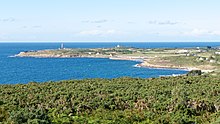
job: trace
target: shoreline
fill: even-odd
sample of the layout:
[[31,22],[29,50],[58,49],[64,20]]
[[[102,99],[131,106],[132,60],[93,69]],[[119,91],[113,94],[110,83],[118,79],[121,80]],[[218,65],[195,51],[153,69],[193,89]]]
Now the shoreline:
[[143,67],[153,68],[162,69],[174,69],[188,71],[188,72],[194,70],[200,70],[205,73],[209,73],[215,71],[213,70],[205,70],[200,68],[192,67],[183,67],[169,66],[165,66],[161,65],[151,64],[146,61],[144,61],[141,63],[136,65],[136,66]]
[[[82,56],[72,57],[52,56],[48,57],[50,56],[21,56],[19,54],[15,55],[13,57],[28,58],[58,58],[56,59],[61,58],[104,58],[112,60],[117,60],[132,61],[140,62],[139,64],[135,64],[134,67],[148,68],[159,69],[172,69],[179,70],[190,71],[194,69],[184,68],[179,68],[167,67],[156,65],[150,64],[152,65],[147,66],[149,65],[145,65],[146,61],[144,61],[144,60],[137,57],[133,58],[134,57],[114,57],[98,56]],[[11,56],[9,56],[11,57],[13,56]]]
[[[181,67],[171,66],[167,66],[152,64],[148,63],[147,61],[143,59],[140,61],[140,59],[135,59],[133,58],[129,59],[125,57],[126,58],[120,57],[122,58],[120,58],[115,59],[114,57],[113,60],[127,60],[141,62],[138,64],[134,65],[134,67],[141,67],[146,68],[161,69],[173,69],[178,70],[189,71],[187,72],[194,70],[200,70],[205,73],[209,73],[215,71],[213,70],[207,70],[199,68],[193,67]],[[112,59],[113,58],[110,58],[108,59]]]
[[[148,58],[140,56],[118,56],[100,55],[72,55],[54,54],[25,54],[28,52],[20,52],[20,53],[9,57],[17,57],[34,58],[105,58],[113,60],[123,60],[132,61],[141,62],[133,66],[136,67],[152,68],[159,69],[174,69],[188,71],[197,70],[201,70],[203,72],[207,73],[215,71],[214,69],[204,69],[204,67],[196,67],[178,66],[174,65],[171,63],[167,65],[164,65],[164,63],[158,63],[160,64],[154,63],[150,63],[148,62],[155,59],[153,58]],[[47,51],[46,49],[45,51]]]

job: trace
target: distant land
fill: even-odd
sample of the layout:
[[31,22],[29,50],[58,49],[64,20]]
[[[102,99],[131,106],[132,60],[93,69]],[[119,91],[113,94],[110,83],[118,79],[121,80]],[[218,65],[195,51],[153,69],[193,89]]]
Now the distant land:
[[59,49],[51,49],[32,51],[24,51],[14,56],[19,57],[25,57],[48,58],[106,58],[118,60],[127,60],[140,61],[143,63],[135,65],[138,67],[143,67],[162,68],[185,69],[190,71],[193,70],[202,70],[202,72],[220,72],[220,50],[217,46],[213,48],[209,46],[207,47],[185,48],[141,48],[129,47],[125,47],[118,45],[112,48],[65,48],[62,44]]

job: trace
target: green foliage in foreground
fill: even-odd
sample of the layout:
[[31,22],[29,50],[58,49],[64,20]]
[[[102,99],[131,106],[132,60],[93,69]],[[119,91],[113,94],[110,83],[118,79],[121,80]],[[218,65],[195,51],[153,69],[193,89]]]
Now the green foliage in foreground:
[[120,124],[139,123],[143,124],[160,123],[190,124],[205,123],[220,123],[220,77],[208,76],[202,76],[188,77],[185,76],[181,77],[170,77],[147,79],[126,78],[110,79],[99,79],[77,80],[56,82],[20,84],[14,85],[0,85],[0,122],[16,124],[27,123],[42,124],[53,123],[57,124],[64,123],[66,124],[71,123],[96,124],[100,123],[107,124]]

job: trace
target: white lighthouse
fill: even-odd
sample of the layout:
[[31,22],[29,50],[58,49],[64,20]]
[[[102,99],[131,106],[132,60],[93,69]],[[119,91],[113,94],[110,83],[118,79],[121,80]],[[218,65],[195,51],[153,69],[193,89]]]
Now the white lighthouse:
[[62,42],[60,49],[64,49],[64,44]]

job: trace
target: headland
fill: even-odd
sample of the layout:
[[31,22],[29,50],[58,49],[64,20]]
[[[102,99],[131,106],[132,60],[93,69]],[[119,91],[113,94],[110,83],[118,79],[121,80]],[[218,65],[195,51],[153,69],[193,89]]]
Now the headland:
[[190,70],[188,71],[195,70],[201,70],[204,72],[219,72],[220,68],[220,49],[216,47],[217,48],[212,48],[208,47],[200,48],[199,47],[195,48],[157,48],[151,49],[143,48],[125,47],[117,46],[113,48],[77,48],[79,49],[73,48],[68,48],[52,49],[32,51],[23,51],[16,55],[16,57],[24,57],[47,58],[107,58],[115,60],[125,60],[140,61],[140,64],[135,65],[138,67],[164,68],[179,69]]

